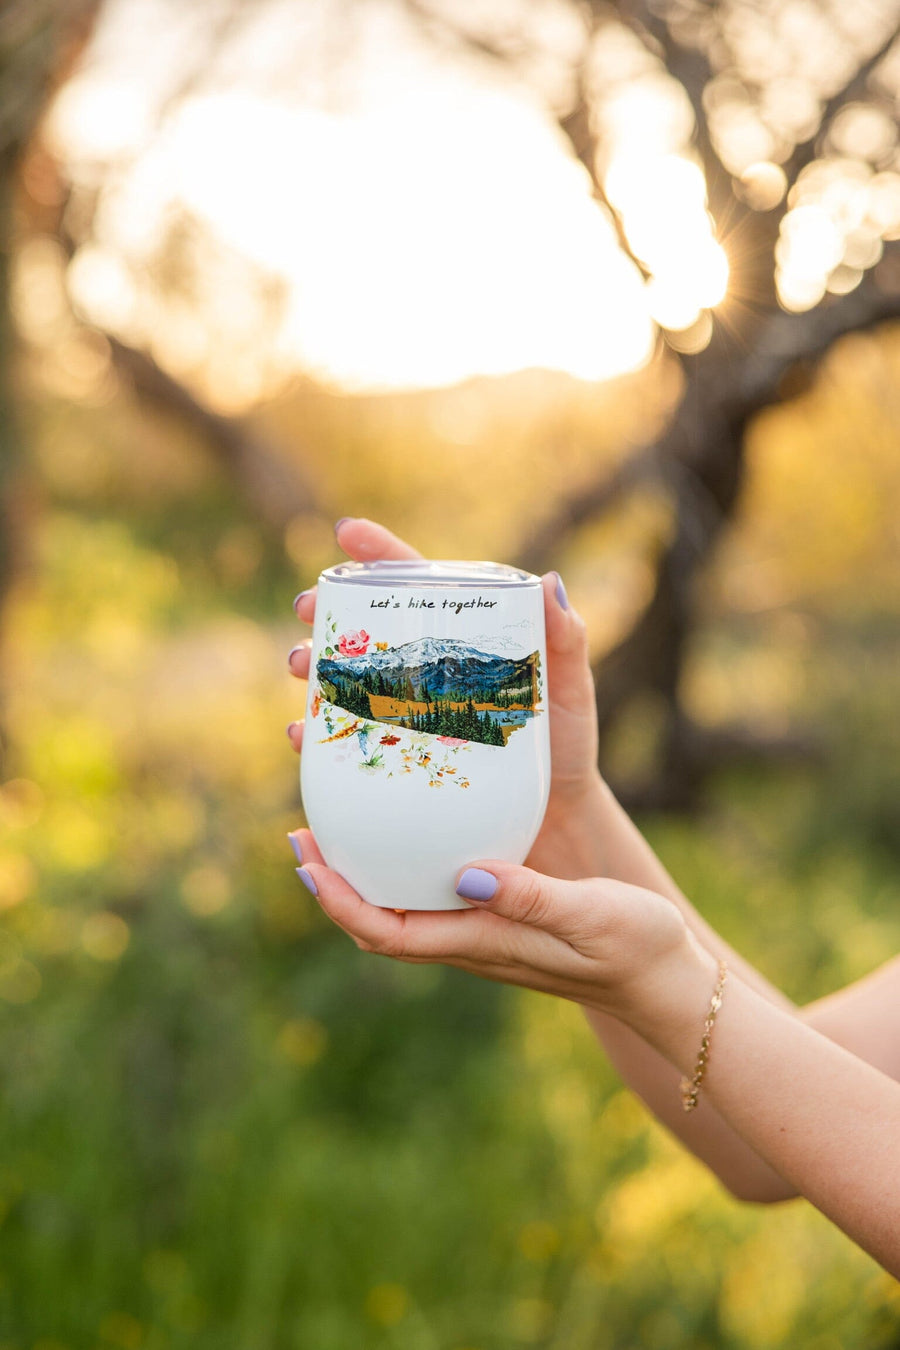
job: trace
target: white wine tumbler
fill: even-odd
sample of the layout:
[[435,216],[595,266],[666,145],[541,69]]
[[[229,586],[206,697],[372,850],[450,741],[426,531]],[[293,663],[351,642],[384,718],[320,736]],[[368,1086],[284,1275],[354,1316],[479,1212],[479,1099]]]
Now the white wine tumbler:
[[549,792],[550,765],[543,593],[539,576],[493,562],[413,560],[339,564],[319,575],[301,768],[302,797],[307,820],[325,859],[371,904],[398,909],[442,910],[468,907],[454,892],[456,874],[466,863],[484,857],[523,862],[540,828]]

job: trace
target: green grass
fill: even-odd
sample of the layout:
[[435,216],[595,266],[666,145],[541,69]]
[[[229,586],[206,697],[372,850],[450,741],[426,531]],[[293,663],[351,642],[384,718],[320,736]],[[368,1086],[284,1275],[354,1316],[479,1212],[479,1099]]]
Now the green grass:
[[[93,868],[44,861],[39,821],[23,832],[43,879],[29,899],[7,911],[6,933],[44,980],[38,996],[4,1006],[1,1041],[5,1107],[0,1123],[0,1345],[17,1350],[96,1346],[296,1350],[446,1350],[619,1350],[628,1347],[872,1347],[887,1344],[898,1306],[887,1277],[804,1203],[764,1210],[734,1202],[620,1088],[575,1008],[535,995],[489,986],[457,972],[400,966],[362,954],[324,922],[295,880],[283,831],[290,812],[254,815],[212,794],[200,835],[124,891],[115,849]],[[821,823],[838,814],[847,779],[834,767],[826,778],[758,772],[722,780],[701,822],[650,821],[650,834],[689,893],[726,935],[799,999],[817,996],[900,947],[900,892],[894,858],[871,842],[858,820],[836,838]],[[158,803],[115,775],[102,773],[86,760],[92,819],[118,811],[123,790],[149,832]],[[127,922],[130,942],[118,958],[85,949],[84,918],[99,905]],[[222,898],[209,863],[228,834],[227,904],[204,916],[187,907],[182,872],[196,878],[186,896]],[[292,796],[293,763],[285,757],[283,797]],[[74,930],[56,921],[76,910]]]
[[[875,1265],[803,1201],[768,1209],[736,1203],[622,1090],[576,1007],[437,968],[409,967],[362,954],[329,924],[296,879],[284,831],[298,822],[297,766],[282,729],[301,708],[283,659],[296,634],[289,603],[298,583],[270,541],[254,553],[253,527],[202,478],[186,480],[200,500],[142,510],[140,497],[51,495],[36,531],[36,569],[10,608],[8,718],[17,781],[0,791],[0,1074],[0,1350],[683,1350],[885,1350],[900,1339],[900,1294]],[[717,779],[697,820],[647,820],[648,834],[706,917],[794,998],[805,1001],[858,977],[900,949],[896,616],[857,618],[844,612],[799,630],[714,618],[697,648],[698,679],[814,721],[825,733],[830,753],[815,769],[734,771]],[[460,546],[490,554],[488,530]]]

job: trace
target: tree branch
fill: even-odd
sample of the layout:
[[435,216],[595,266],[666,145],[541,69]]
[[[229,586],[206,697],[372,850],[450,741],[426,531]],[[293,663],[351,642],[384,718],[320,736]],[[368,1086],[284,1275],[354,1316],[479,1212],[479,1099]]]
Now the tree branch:
[[493,60],[508,63],[514,54],[508,46],[494,42],[468,29],[450,21],[422,0],[404,0],[405,8],[425,29],[451,39],[458,45],[475,54],[488,57]]
[[[743,410],[744,417],[777,400],[777,390],[789,370],[799,362],[814,362],[820,359],[838,339],[852,332],[863,331],[900,316],[900,289],[883,287],[879,281],[879,268],[868,272],[859,286],[846,295],[829,299],[810,311],[795,315],[779,312],[772,315],[767,325],[762,328],[756,349],[747,356],[736,390],[736,407]],[[890,251],[895,259],[900,250],[896,245]]]
[[13,166],[30,137],[66,62],[67,54],[81,49],[92,27],[100,0],[69,0],[64,4],[57,0],[8,0],[0,9],[0,153]]
[[789,159],[783,166],[790,184],[794,183],[803,169],[815,159],[820,138],[833,118],[848,101],[859,97],[865,93],[869,78],[876,68],[887,55],[900,33],[900,25],[895,25],[882,42],[859,67],[850,80],[828,98],[823,108],[818,128],[811,137],[797,145]]
[[741,725],[707,727],[681,715],[670,739],[661,773],[649,781],[618,783],[613,779],[607,779],[617,799],[629,812],[686,811],[696,806],[699,790],[709,772],[736,764],[759,763],[782,766],[821,765],[826,757],[826,747],[821,736],[808,729],[776,733],[761,732]]
[[[647,281],[652,273],[633,251],[620,214],[609,198],[596,167],[596,141],[591,124],[590,108],[585,77],[591,39],[598,30],[599,22],[592,13],[596,7],[591,6],[592,26],[576,78],[576,100],[572,110],[556,119],[578,159],[588,173],[595,198],[604,210],[614,230],[619,247]],[[510,49],[452,23],[421,0],[405,0],[406,9],[426,28],[450,37],[465,49],[507,65],[513,57]]]
[[[519,560],[532,571],[542,572],[552,565],[569,531],[608,512],[639,485],[656,481],[679,497],[702,491],[695,466],[714,460],[726,426],[740,430],[753,413],[780,400],[779,388],[790,369],[801,362],[816,362],[840,337],[900,317],[900,290],[882,289],[871,271],[857,289],[803,314],[774,313],[760,331],[755,348],[745,358],[733,382],[721,378],[721,364],[708,373],[702,362],[683,361],[690,385],[663,436],[636,451],[609,476],[576,491],[557,504],[552,515],[533,535]],[[694,414],[699,401],[704,410],[702,421]]]
[[596,141],[591,124],[591,116],[585,81],[587,54],[580,67],[577,79],[577,103],[570,113],[559,119],[559,125],[569,141],[576,156],[588,172],[592,185],[594,197],[604,210],[613,227],[619,248],[632,263],[646,282],[653,274],[643,261],[634,251],[627,234],[622,216],[609,197],[602,179],[597,170],[596,153]]
[[317,493],[309,477],[296,462],[289,461],[242,420],[219,415],[203,405],[190,391],[168,374],[147,354],[129,346],[107,334],[114,364],[142,399],[179,419],[200,434],[230,474],[236,479],[259,516],[272,530],[281,531],[297,514],[318,510]]
[[[319,510],[318,494],[310,477],[295,459],[290,458],[248,426],[244,420],[215,413],[184,385],[166,371],[146,352],[130,346],[105,329],[102,334],[108,342],[114,367],[140,398],[178,419],[201,436],[226,472],[236,481],[246,500],[267,528],[280,533],[298,514]],[[66,225],[68,191],[57,208],[55,232],[68,259],[74,256],[78,245]]]
[[[715,73],[705,52],[695,47],[684,47],[674,39],[664,16],[642,0],[617,0],[614,7],[622,22],[638,35],[650,51],[656,50],[669,74],[681,84],[693,110],[695,127],[695,140],[706,182],[711,213],[717,219],[726,208],[733,214],[737,200],[732,192],[732,177],[719,156],[711,137],[702,94]],[[603,8],[602,0],[590,0],[595,11]]]

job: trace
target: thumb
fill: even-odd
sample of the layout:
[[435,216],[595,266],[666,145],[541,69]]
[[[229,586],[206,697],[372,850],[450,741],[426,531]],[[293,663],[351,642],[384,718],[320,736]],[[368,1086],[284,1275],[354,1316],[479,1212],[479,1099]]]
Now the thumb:
[[456,893],[465,899],[508,919],[542,929],[569,942],[598,933],[604,925],[605,917],[603,883],[596,879],[569,881],[547,876],[526,867],[491,860],[476,862],[466,867],[457,879]]

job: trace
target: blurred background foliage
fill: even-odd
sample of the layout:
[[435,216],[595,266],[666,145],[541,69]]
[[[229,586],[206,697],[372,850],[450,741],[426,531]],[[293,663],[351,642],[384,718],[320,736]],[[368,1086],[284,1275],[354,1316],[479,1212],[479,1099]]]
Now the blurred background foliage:
[[[676,347],[605,381],[545,370],[468,377],[442,387],[358,390],[296,372],[239,399],[196,376],[186,397],[135,395],[148,369],[123,366],[115,332],[83,321],[65,286],[72,248],[59,214],[60,171],[30,137],[10,241],[15,351],[5,371],[17,428],[7,456],[7,515],[14,532],[3,617],[4,781],[0,790],[0,1345],[3,1350],[627,1350],[876,1349],[900,1344],[900,1292],[887,1276],[803,1202],[768,1209],[736,1203],[620,1087],[574,1007],[444,970],[397,965],[362,954],[330,927],[296,879],[284,832],[300,822],[297,768],[282,727],[302,713],[304,690],[285,673],[285,652],[299,637],[290,598],[339,556],[330,528],[338,514],[373,515],[434,556],[518,557],[558,502],[615,470],[674,415],[685,378]],[[813,736],[816,754],[720,763],[690,813],[646,813],[641,823],[682,886],[717,928],[793,998],[805,1002],[859,977],[900,949],[900,731],[897,719],[900,339],[895,328],[866,329],[836,344],[748,425],[740,510],[697,585],[678,698],[700,727],[763,727],[771,745]],[[673,522],[672,501],[650,480],[604,517],[565,532],[554,556],[602,660],[646,607]],[[625,707],[610,732],[604,765],[621,781],[652,780],[665,708],[653,689]],[[301,506],[253,477],[257,446],[310,488]],[[258,276],[240,273],[236,294],[257,295]],[[47,84],[68,70],[56,47]]]

